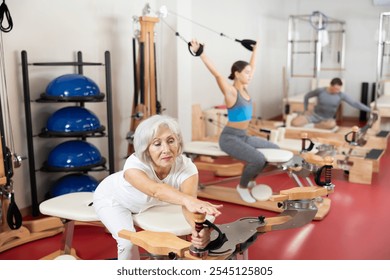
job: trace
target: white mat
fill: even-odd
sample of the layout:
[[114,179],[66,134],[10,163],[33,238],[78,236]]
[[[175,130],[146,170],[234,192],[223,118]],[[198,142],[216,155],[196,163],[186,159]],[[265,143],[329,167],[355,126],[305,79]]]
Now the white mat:
[[41,213],[50,216],[57,217],[70,220],[79,221],[97,221],[99,220],[96,213],[94,208],[91,204],[93,200],[93,192],[76,192],[72,193],[66,194],[49,199],[41,203],[39,207]]
[[[184,152],[187,153],[201,155],[212,156],[216,157],[221,156],[227,156],[227,154],[221,150],[217,142],[197,141],[192,141],[194,142],[189,142],[184,145]],[[263,153],[267,161],[271,163],[280,162],[287,162],[293,157],[293,153],[290,151],[278,149],[257,149],[259,152]]]
[[[145,230],[160,232],[169,232],[174,234],[178,236],[181,236],[190,234],[192,230],[191,227],[186,220],[183,214],[181,205],[165,204],[167,205],[160,205],[152,207],[141,213],[133,215],[133,219],[135,224],[141,228]],[[211,222],[215,221],[215,216],[209,216],[209,215],[205,217]]]
[[221,156],[228,156],[226,153],[221,150],[219,145],[217,142],[201,141],[193,141],[184,144],[184,152],[187,153],[199,155],[204,155],[216,157]]

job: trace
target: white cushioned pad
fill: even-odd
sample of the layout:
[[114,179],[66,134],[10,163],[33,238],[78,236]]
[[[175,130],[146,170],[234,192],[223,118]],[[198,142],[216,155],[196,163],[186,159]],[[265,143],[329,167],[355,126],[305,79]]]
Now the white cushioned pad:
[[217,142],[203,141],[193,141],[184,144],[184,152],[187,153],[195,154],[199,155],[216,156],[214,157],[221,156],[227,156],[227,154],[221,150],[219,145]]
[[276,142],[275,143],[282,149],[286,149],[292,151],[297,151],[297,152],[301,151],[302,147],[302,140],[298,139],[283,139]]
[[292,159],[294,154],[290,151],[278,149],[274,149],[270,148],[271,149],[256,149],[264,155],[267,161],[267,162],[274,163],[283,163],[288,161]]
[[[163,205],[154,206],[138,214],[133,215],[134,224],[141,228],[145,230],[160,232],[169,232],[174,234],[180,236],[191,234],[191,227],[186,220],[182,212],[182,207],[179,205],[167,204]],[[205,217],[211,222],[215,221],[215,216],[209,216]]]
[[252,188],[251,192],[253,197],[257,200],[260,201],[267,201],[272,195],[272,188],[267,185],[263,184],[259,184]]
[[41,203],[39,207],[40,211],[42,214],[61,218],[70,220],[81,221],[97,221],[99,220],[93,206],[89,206],[93,200],[93,192],[76,192],[72,193],[66,194],[49,199]]
[[[220,156],[227,156],[227,154],[221,150],[217,142],[197,141],[193,141],[185,144],[184,147],[184,152],[189,153],[202,155],[215,156],[215,157]],[[293,157],[293,153],[289,151],[277,149],[256,149],[264,154],[268,162],[274,163],[277,162],[287,162]]]
[[[147,230],[161,232],[170,232],[178,236],[190,234],[191,232],[191,227],[187,222],[182,212],[181,205],[165,204],[163,205],[154,206],[138,214],[133,214],[134,223],[142,229]],[[42,202],[39,207],[41,213],[47,215],[75,221],[97,221],[99,220],[93,206],[89,206],[93,200],[93,192],[76,192],[55,197]],[[207,215],[207,219],[211,222],[215,221],[215,217]]]
[[314,132],[318,132],[333,133],[338,131],[339,130],[339,126],[335,126],[335,127],[331,129],[326,129],[316,128],[315,129],[314,124],[308,124],[302,127],[298,127],[290,126],[287,127],[288,129],[301,131],[302,130]]

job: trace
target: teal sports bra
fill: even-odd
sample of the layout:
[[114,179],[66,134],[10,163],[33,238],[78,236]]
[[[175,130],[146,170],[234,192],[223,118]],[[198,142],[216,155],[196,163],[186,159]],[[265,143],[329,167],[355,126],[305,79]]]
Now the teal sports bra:
[[227,108],[228,116],[228,121],[231,122],[239,122],[251,120],[252,116],[253,108],[252,103],[252,99],[248,100],[244,99],[241,95],[239,91],[237,91],[237,99],[235,103],[231,108]]

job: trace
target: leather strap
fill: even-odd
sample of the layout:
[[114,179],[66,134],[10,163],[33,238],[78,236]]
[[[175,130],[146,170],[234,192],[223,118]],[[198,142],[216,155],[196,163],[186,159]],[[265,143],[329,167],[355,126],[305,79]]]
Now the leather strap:
[[[11,15],[6,4],[5,5],[5,0],[3,0],[3,2],[0,6],[0,30],[4,32],[9,32],[11,31],[13,27],[13,23]],[[3,22],[4,20],[5,17],[8,23],[8,26],[4,26]]]
[[199,49],[198,48],[197,52],[194,53],[191,48],[191,42],[188,42],[188,48],[190,53],[194,56],[200,56],[203,52],[204,47],[203,44],[200,44]]
[[15,201],[14,197],[14,193],[12,191],[10,199],[11,200],[8,208],[7,215],[7,222],[9,227],[13,230],[15,230],[20,228],[22,224],[22,216]]
[[206,250],[215,250],[220,248],[228,240],[226,236],[216,225],[212,223],[208,220],[205,220],[204,225],[205,225],[212,228],[218,232],[218,234],[217,238],[216,238],[208,243],[208,245],[203,249]]

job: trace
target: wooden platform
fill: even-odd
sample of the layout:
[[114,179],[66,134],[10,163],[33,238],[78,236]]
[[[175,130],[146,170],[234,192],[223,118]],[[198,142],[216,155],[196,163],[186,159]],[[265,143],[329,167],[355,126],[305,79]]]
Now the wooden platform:
[[[274,201],[270,200],[266,201],[257,201],[254,203],[248,203],[242,200],[235,188],[211,185],[198,190],[198,197],[210,199],[227,202],[261,209],[280,213],[284,210],[278,206],[279,201]],[[331,204],[331,200],[325,197],[321,197],[317,203],[318,211],[315,217],[315,220],[321,220],[329,213]]]
[[0,225],[0,252],[7,250],[20,245],[40,239],[52,236],[61,233],[63,230],[63,225],[60,218],[49,217],[44,219],[24,222],[20,228],[15,230],[11,230],[6,224]]

